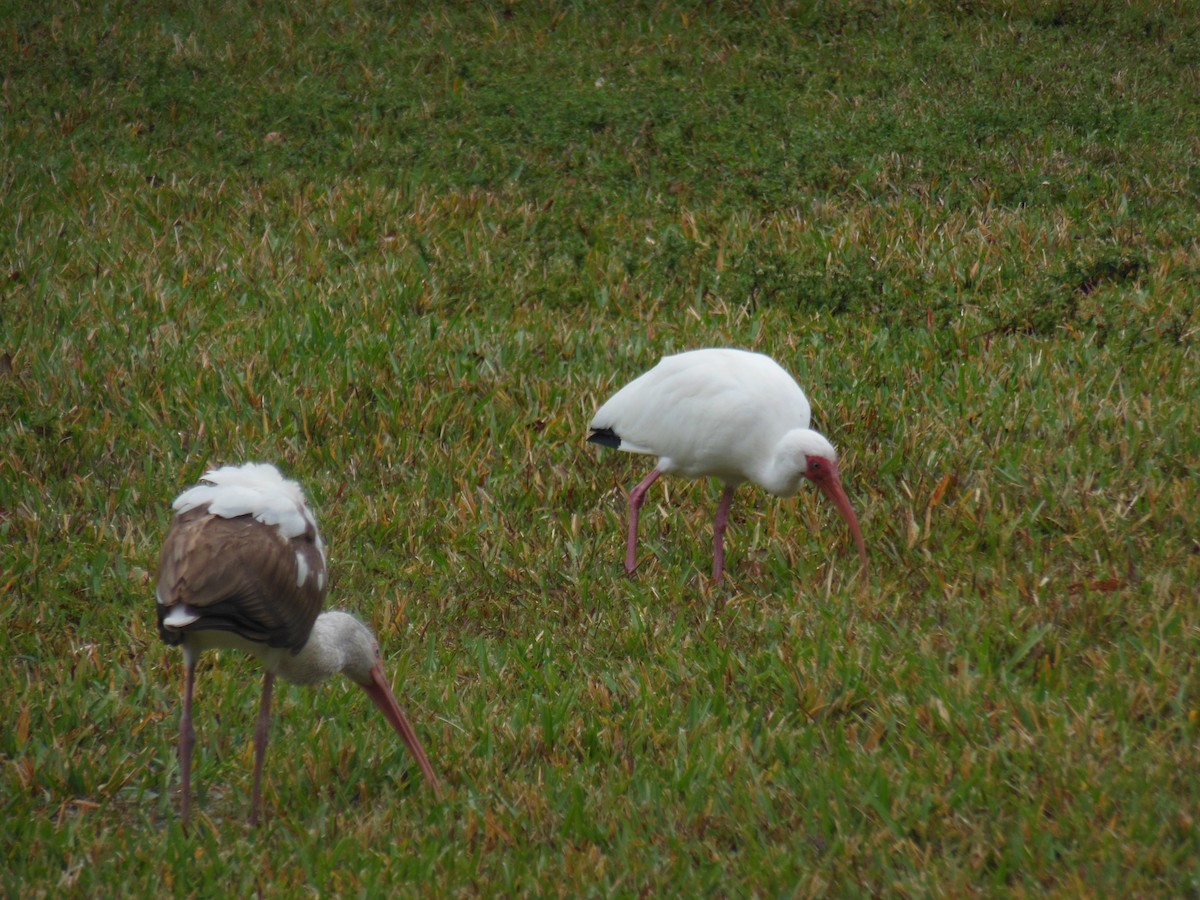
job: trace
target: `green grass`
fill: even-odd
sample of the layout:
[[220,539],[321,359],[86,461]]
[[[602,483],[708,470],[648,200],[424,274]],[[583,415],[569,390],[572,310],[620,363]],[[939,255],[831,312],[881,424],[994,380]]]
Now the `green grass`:
[[[706,4],[295,4],[5,4],[0,20],[0,794],[3,893],[18,896],[185,894],[460,895],[1198,895],[1200,789],[1200,481],[1200,245],[1197,241],[1200,19],[1186,4],[1059,2]],[[273,459],[308,488],[332,554],[331,604],[353,609],[378,630],[390,675],[449,790],[438,803],[380,717],[349,683],[280,690],[266,777],[267,824],[246,827],[259,669],[237,653],[207,655],[198,674],[195,828],[179,827],[175,742],[182,667],[153,626],[153,572],[172,497],[212,464]],[[665,479],[644,511],[640,571],[622,575],[624,495],[651,463],[584,445],[589,415],[610,392],[670,351],[721,344],[758,348],[784,362],[811,395],[816,425],[832,439],[873,557],[865,582],[838,516],[810,490],[786,502],[743,487],[734,506],[727,584],[709,584],[710,522],[719,487]]]

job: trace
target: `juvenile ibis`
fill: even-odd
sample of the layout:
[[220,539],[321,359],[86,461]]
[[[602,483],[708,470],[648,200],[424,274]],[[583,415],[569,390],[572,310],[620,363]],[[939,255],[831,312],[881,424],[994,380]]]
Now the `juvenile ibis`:
[[676,473],[692,478],[715,476],[726,485],[713,520],[713,580],[719,584],[724,572],[724,535],[734,491],[739,484],[748,480],[779,496],[792,496],[807,478],[831,500],[845,520],[856,544],[864,573],[868,557],[857,520],[840,480],[835,448],[823,435],[809,429],[810,407],[805,394],[790,375],[772,359],[762,354],[736,349],[697,349],[667,357],[613,395],[594,415],[587,440],[606,447],[659,457],[656,467],[628,495],[629,515],[625,567],[629,574],[635,570],[639,512],[649,487],[662,475]]
[[433,789],[440,796],[439,781],[414,730],[398,704],[384,675],[379,646],[369,629],[349,613],[321,610],[328,587],[324,546],[300,485],[284,478],[273,465],[251,463],[214,469],[173,501],[175,515],[161,551],[156,591],[159,634],[167,644],[182,646],[185,669],[184,692],[179,734],[183,822],[189,820],[191,758],[195,738],[192,709],[195,668],[202,650],[231,647],[251,653],[262,662],[265,673],[256,733],[250,822],[257,823],[261,803],[261,780],[268,735],[274,677],[309,686],[341,672],[363,688],[407,745]]

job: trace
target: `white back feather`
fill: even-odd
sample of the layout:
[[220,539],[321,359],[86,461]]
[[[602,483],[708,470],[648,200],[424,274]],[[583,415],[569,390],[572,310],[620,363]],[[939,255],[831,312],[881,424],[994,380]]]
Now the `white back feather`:
[[310,525],[315,531],[315,519],[307,507],[304,493],[299,483],[284,478],[275,466],[265,463],[247,463],[240,466],[226,466],[206,472],[199,484],[181,493],[172,503],[177,515],[207,503],[211,513],[226,519],[250,514],[264,524],[277,526],[285,537],[290,539],[303,534]]

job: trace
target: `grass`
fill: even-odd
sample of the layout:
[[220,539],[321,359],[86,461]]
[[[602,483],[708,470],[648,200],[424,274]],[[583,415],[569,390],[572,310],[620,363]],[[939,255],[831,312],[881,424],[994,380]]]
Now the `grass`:
[[[587,4],[262,4],[7,4],[0,22],[0,594],[0,799],[6,895],[216,894],[443,895],[1197,895],[1200,891],[1200,686],[1197,682],[1200,249],[1197,239],[1200,20],[1186,5],[1022,0],[995,3]],[[271,459],[307,486],[332,552],[332,604],[353,609],[377,629],[395,685],[449,789],[437,803],[370,705],[347,683],[279,690],[262,828],[245,826],[258,669],[236,653],[206,656],[197,683],[196,827],[179,827],[175,745],[181,665],[153,628],[152,576],[172,497],[212,464]],[[873,554],[865,583],[838,517],[810,491],[786,502],[743,487],[734,508],[727,584],[709,584],[709,527],[718,487],[666,480],[643,515],[642,568],[622,575],[623,494],[651,464],[584,445],[589,415],[612,390],[672,350],[721,344],[755,347],[780,359],[810,392],[816,425],[839,446],[843,476]]]

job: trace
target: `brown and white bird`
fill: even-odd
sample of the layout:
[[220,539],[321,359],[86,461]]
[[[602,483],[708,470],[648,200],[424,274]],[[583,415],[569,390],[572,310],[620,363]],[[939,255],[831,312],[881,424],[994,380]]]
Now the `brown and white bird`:
[[813,482],[832,502],[846,522],[858,550],[862,572],[867,570],[867,551],[855,514],[841,484],[835,448],[824,436],[810,429],[810,405],[794,379],[777,362],[762,354],[732,348],[708,348],[664,357],[657,365],[622,388],[600,407],[591,423],[587,441],[624,451],[658,456],[657,466],[630,493],[625,569],[629,574],[635,570],[639,512],[648,489],[661,475],[677,473],[692,478],[717,477],[726,485],[714,517],[713,580],[720,583],[724,570],[724,535],[735,488],[744,481],[755,482],[771,493],[786,497],[795,494],[805,480]]
[[341,672],[362,687],[404,741],[439,797],[440,783],[417,736],[397,702],[384,675],[378,643],[368,628],[350,614],[338,611],[320,612],[328,587],[324,546],[300,484],[284,478],[272,464],[249,463],[214,469],[173,501],[175,516],[161,550],[156,595],[159,632],[165,643],[183,646],[185,681],[179,736],[183,821],[189,820],[191,759],[195,738],[192,709],[195,668],[202,651],[214,648],[235,648],[255,655],[266,669],[255,739],[255,755],[250,822],[257,823],[261,804],[261,781],[269,728],[274,677],[309,686]]

